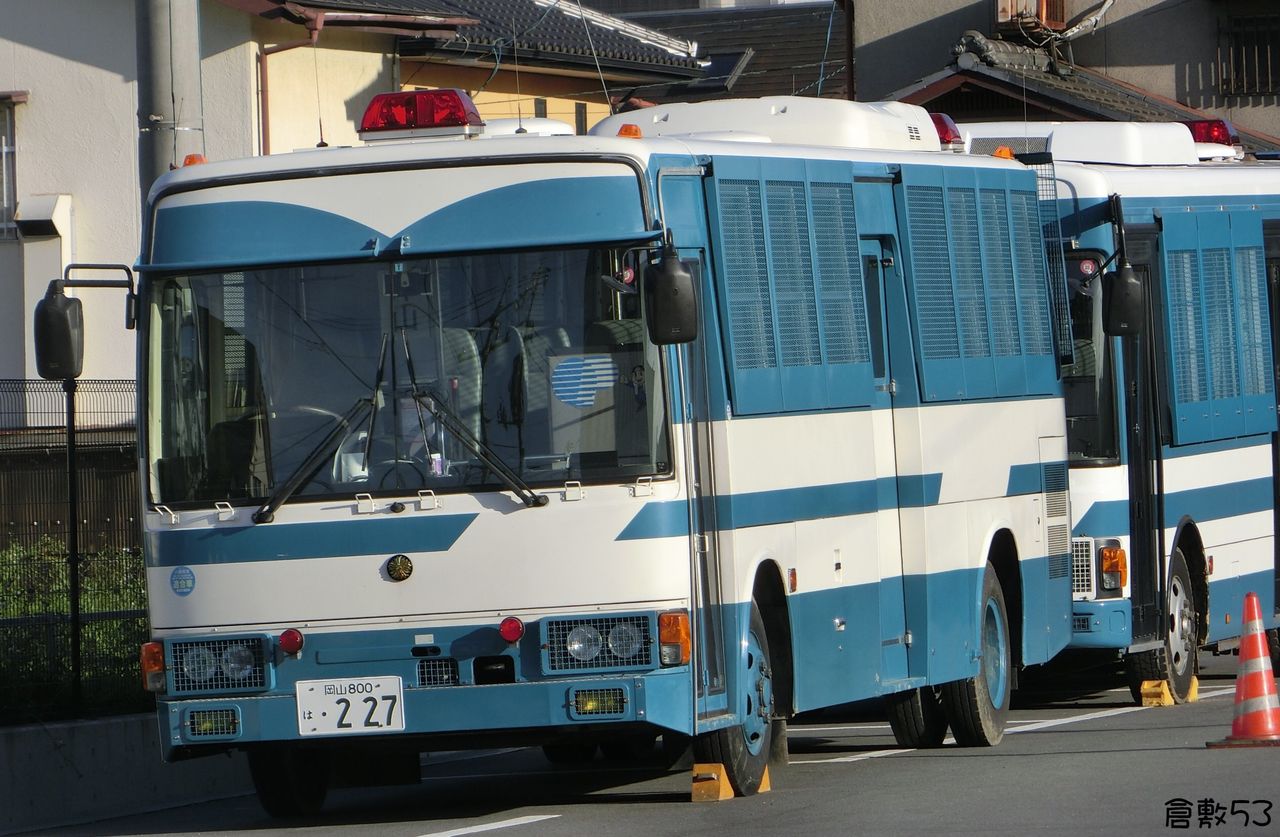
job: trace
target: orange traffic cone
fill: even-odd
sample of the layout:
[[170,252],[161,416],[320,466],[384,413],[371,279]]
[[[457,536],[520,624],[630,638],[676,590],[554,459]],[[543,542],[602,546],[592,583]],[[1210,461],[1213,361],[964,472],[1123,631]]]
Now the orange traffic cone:
[[1246,595],[1244,609],[1244,623],[1239,652],[1239,666],[1236,681],[1234,716],[1231,733],[1225,740],[1205,743],[1210,748],[1229,747],[1280,746],[1280,705],[1263,624],[1258,596],[1251,592]]

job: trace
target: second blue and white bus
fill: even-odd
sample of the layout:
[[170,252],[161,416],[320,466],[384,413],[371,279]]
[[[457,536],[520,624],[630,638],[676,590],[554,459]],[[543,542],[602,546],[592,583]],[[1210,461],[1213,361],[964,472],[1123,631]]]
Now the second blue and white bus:
[[[1073,514],[1073,648],[1124,653],[1134,698],[1163,698],[1161,682],[1176,702],[1193,699],[1199,650],[1233,650],[1240,640],[1244,594],[1258,593],[1273,657],[1280,665],[1280,542],[1276,538],[1280,490],[1280,437],[1276,435],[1278,285],[1280,274],[1280,165],[1244,159],[1227,123],[1212,120],[1198,123],[992,123],[961,126],[970,150],[990,152],[998,146],[1051,157],[1070,289],[1074,358],[1065,371]],[[1132,336],[1110,337],[1102,333],[1105,301],[1098,276],[1128,261],[1143,287],[1147,309]]]

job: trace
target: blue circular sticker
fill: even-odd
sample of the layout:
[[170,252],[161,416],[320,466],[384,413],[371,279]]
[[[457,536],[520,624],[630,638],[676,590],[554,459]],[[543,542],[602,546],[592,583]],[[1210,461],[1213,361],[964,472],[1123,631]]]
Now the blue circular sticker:
[[173,569],[170,578],[170,582],[171,588],[175,594],[181,597],[185,597],[193,592],[196,582],[195,574],[189,567],[183,566],[178,566]]

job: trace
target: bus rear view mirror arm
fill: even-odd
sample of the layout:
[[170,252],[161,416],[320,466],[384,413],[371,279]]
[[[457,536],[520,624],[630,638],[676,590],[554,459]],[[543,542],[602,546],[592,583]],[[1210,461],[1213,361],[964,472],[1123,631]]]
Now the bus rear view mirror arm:
[[[66,380],[80,377],[83,364],[83,316],[81,299],[65,296],[65,287],[82,287],[121,288],[127,291],[125,324],[127,329],[135,329],[137,316],[137,301],[132,272],[127,266],[111,264],[70,264],[65,268],[63,278],[50,281],[45,296],[35,306],[33,329],[38,374],[46,380]],[[102,279],[71,279],[72,271],[82,269],[123,271],[127,278],[118,280]]]

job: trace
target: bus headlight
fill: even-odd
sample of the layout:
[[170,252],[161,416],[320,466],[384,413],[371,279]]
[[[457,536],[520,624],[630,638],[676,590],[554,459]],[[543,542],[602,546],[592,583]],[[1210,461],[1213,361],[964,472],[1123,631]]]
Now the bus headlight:
[[232,680],[240,681],[252,675],[255,669],[255,658],[251,649],[245,645],[232,645],[223,651],[221,658],[222,669],[226,676]]
[[598,630],[590,625],[583,624],[576,627],[570,631],[566,639],[566,647],[569,654],[575,659],[584,662],[594,659],[600,652],[602,648],[602,638]]
[[183,658],[182,665],[183,672],[191,681],[204,682],[213,677],[218,672],[218,662],[214,655],[209,649],[202,647],[190,648]]
[[640,633],[634,624],[629,622],[622,622],[610,629],[608,637],[608,645],[611,652],[619,658],[626,659],[633,657],[641,650],[642,644]]

